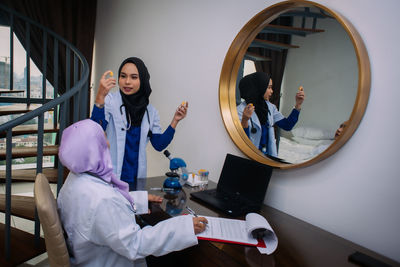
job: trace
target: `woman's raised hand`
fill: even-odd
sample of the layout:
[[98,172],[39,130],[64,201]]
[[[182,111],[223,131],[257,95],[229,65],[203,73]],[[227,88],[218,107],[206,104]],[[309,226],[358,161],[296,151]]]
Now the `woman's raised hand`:
[[243,128],[248,128],[248,121],[251,117],[255,109],[254,105],[251,103],[249,103],[244,109],[243,111],[241,123]]
[[251,103],[249,104],[245,107],[245,108],[243,112],[242,118],[246,119],[244,120],[249,120],[251,117],[255,109],[254,105]]
[[174,115],[173,119],[171,123],[171,127],[175,129],[179,121],[186,117],[187,112],[188,108],[188,102],[184,102],[180,105],[179,105]]
[[295,106],[296,109],[299,110],[301,109],[301,106],[305,98],[305,95],[303,87],[301,85],[301,90],[300,90],[296,93],[295,100],[296,101]]
[[[116,86],[116,80],[117,79],[113,78],[113,73],[111,70],[107,70],[102,76],[100,80],[100,82],[98,90],[96,97],[95,102],[99,104],[104,104],[105,98],[108,93],[109,93],[110,89]],[[109,77],[106,76],[109,74]]]

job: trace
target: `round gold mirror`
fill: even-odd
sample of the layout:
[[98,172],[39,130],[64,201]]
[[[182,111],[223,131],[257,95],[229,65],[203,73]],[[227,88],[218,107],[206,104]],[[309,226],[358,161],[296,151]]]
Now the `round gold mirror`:
[[[330,156],[346,143],[358,127],[366,108],[369,96],[370,84],[370,64],[365,46],[359,34],[349,21],[333,10],[314,2],[297,0],[282,2],[269,7],[254,16],[241,30],[232,43],[225,58],[220,78],[219,95],[221,114],[226,128],[231,138],[241,151],[252,159],[278,168],[285,169],[309,166]],[[243,129],[238,112],[238,107],[241,102],[238,84],[247,71],[245,66],[247,62],[253,63],[256,72],[269,72],[274,79],[275,105],[284,116],[288,116],[295,101],[296,88],[303,85],[306,96],[300,112],[299,119],[294,128],[286,133],[275,130],[277,137],[278,157],[270,156],[260,150],[258,144],[254,144]],[[343,122],[347,122],[347,126],[339,137],[335,138],[335,130]],[[325,136],[327,141],[315,140],[316,136]],[[312,140],[305,140],[304,133],[308,133]],[[284,63],[276,67],[277,58]],[[290,36],[282,44],[282,36]],[[297,146],[301,147],[298,154],[294,153]],[[280,75],[276,75],[278,68],[282,69]],[[295,144],[289,142],[301,142]]]

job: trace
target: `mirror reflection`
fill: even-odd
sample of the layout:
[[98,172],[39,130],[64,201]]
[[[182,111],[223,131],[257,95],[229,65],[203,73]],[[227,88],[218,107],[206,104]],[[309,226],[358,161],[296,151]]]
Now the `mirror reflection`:
[[258,149],[267,157],[283,163],[301,163],[309,160],[317,156],[330,146],[333,142],[344,130],[350,117],[357,96],[358,78],[358,63],[355,49],[349,36],[340,23],[325,11],[316,7],[297,7],[283,13],[261,30],[248,47],[239,70],[236,85],[236,102],[239,121],[247,136],[254,145]]
[[273,93],[273,82],[269,75],[264,72],[255,72],[242,78],[239,83],[239,89],[242,101],[237,107],[239,119],[246,134],[250,139],[254,145],[266,155],[274,157],[278,157],[277,143],[275,137],[275,133],[274,126],[289,131],[294,127],[298,120],[298,118],[304,98],[304,92],[303,87],[299,87],[299,92],[296,93],[296,104],[287,119],[278,111],[276,106],[270,102],[271,97]]

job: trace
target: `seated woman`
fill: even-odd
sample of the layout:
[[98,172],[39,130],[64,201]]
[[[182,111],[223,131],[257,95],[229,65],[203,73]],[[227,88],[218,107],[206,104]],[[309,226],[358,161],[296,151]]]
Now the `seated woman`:
[[[305,96],[302,87],[296,95],[296,104],[290,115],[286,118],[280,113],[275,105],[269,102],[269,100],[273,93],[272,84],[272,80],[268,74],[261,72],[255,72],[242,78],[239,84],[239,88],[241,97],[244,101],[238,105],[237,110],[241,124],[247,135],[255,146],[265,154],[277,157],[277,149],[274,130],[274,124],[287,131],[291,130],[297,122],[301,107]],[[249,130],[249,120],[251,124]]]
[[63,165],[69,169],[70,173],[61,189],[57,199],[60,217],[66,233],[71,264],[82,266],[133,266],[141,263],[145,264],[145,257],[149,255],[159,256],[198,244],[195,234],[204,231],[207,221],[204,217],[180,216],[163,221],[152,227],[148,226],[141,229],[135,220],[135,214],[146,213],[148,209],[148,200],[163,201],[154,196],[148,195],[146,191],[128,192],[128,184],[118,179],[113,172],[111,158],[107,139],[101,126],[92,120],[87,119],[73,124],[64,130],[59,150],[59,158]]

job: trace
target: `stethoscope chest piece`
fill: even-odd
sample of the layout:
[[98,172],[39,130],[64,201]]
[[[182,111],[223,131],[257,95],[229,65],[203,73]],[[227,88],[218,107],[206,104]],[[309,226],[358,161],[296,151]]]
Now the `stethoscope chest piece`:
[[254,126],[253,120],[250,118],[251,124],[252,125],[251,128],[251,133],[255,134],[257,131],[257,130]]
[[[130,113],[126,111],[125,103],[120,106],[120,112],[122,117],[123,115],[122,107],[125,107],[125,112],[127,112],[127,126],[125,128],[121,128],[121,131],[129,131],[132,125],[131,124],[131,118]],[[150,122],[149,113],[147,107],[146,108],[146,113],[149,126],[150,128]],[[147,135],[150,139],[152,136],[152,132],[149,128],[148,135]]]

